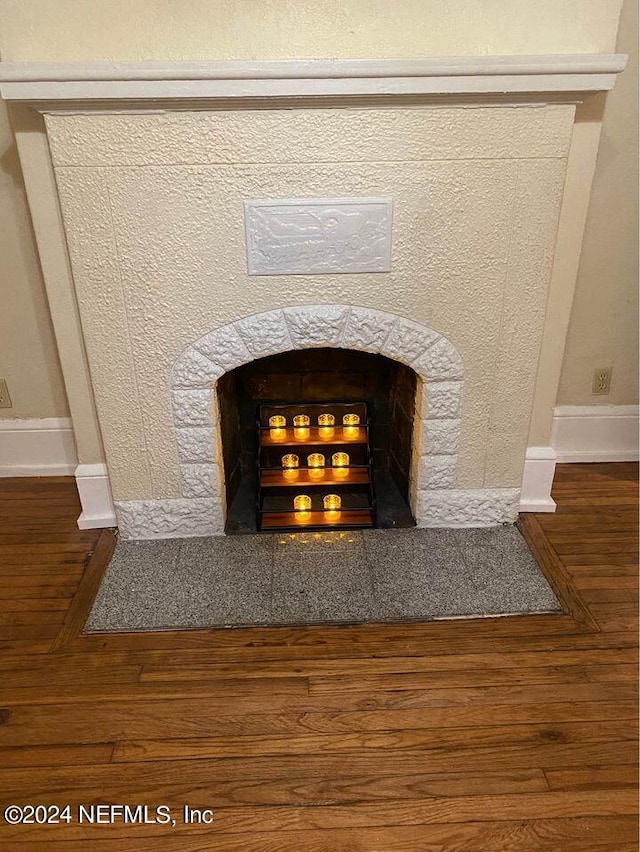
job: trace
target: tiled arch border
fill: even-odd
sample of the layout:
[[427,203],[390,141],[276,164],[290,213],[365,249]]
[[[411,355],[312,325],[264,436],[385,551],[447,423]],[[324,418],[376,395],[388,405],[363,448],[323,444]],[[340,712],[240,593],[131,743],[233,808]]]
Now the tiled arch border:
[[344,305],[308,305],[260,312],[212,330],[186,348],[177,359],[171,371],[170,388],[175,438],[180,467],[182,497],[178,499],[119,502],[115,504],[121,533],[125,538],[156,538],[221,534],[224,529],[225,507],[221,445],[215,391],[216,383],[225,373],[258,358],[289,351],[322,346],[358,350],[386,356],[412,367],[418,378],[410,498],[418,526],[485,526],[516,519],[519,491],[515,489],[457,489],[456,477],[463,389],[463,363],[457,350],[446,337],[423,325],[394,314],[368,308]]

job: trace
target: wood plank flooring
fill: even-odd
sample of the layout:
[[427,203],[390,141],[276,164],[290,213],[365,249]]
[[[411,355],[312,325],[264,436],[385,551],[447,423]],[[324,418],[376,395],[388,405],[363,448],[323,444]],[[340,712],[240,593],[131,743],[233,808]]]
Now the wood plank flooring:
[[[558,513],[523,517],[522,528],[565,606],[565,614],[401,625],[194,631],[81,636],[81,630],[114,543],[112,532],[77,530],[78,501],[73,479],[0,480],[0,847],[10,850],[161,852],[238,852],[420,852],[637,850],[637,795],[638,467],[632,464],[559,465],[554,490]],[[38,811],[29,824],[9,825],[1,813],[11,805],[70,805],[70,822],[38,824]],[[86,819],[97,804],[128,805],[139,821],[146,815],[147,824],[104,812],[100,825]],[[184,806],[213,812],[213,821],[184,822]],[[157,806],[167,806],[176,826],[152,820],[165,818]]]

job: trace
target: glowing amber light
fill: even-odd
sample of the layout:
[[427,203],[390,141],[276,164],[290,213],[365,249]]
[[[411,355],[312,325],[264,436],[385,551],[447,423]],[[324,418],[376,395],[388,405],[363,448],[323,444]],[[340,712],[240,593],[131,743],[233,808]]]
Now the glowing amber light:
[[286,439],[286,417],[279,415],[274,415],[269,418],[270,435],[271,439],[275,441]]
[[311,510],[311,497],[307,495],[297,495],[294,499],[293,503],[295,512],[295,518],[297,522],[304,523],[310,519],[311,515],[310,508]]
[[359,415],[352,413],[343,415],[343,435],[345,439],[350,440],[356,439],[359,437],[360,431],[359,427],[360,419]]
[[341,516],[340,507],[341,509],[341,500],[340,495],[330,494],[323,497],[324,518],[328,521],[338,521]]
[[349,455],[345,452],[337,452],[332,455],[333,474],[335,478],[345,479],[349,476],[349,472],[348,468],[349,464]]
[[335,432],[334,423],[335,425],[335,417],[331,414],[321,414],[318,418],[318,423],[319,427],[318,432],[320,440],[329,440],[333,439]]
[[321,414],[318,418],[318,426],[331,426],[335,424],[335,416],[331,414]]
[[324,496],[323,501],[323,505],[324,509],[341,509],[341,497],[336,494],[329,494]]
[[297,440],[307,440],[310,435],[310,427],[309,429],[310,419],[308,415],[297,415],[293,417],[294,429],[294,438]]
[[307,465],[309,469],[309,478],[320,479],[324,477],[325,459],[324,455],[320,453],[312,453],[307,458]]
[[294,454],[287,454],[282,457],[283,477],[288,480],[297,479],[299,473],[298,469],[299,465],[299,457]]

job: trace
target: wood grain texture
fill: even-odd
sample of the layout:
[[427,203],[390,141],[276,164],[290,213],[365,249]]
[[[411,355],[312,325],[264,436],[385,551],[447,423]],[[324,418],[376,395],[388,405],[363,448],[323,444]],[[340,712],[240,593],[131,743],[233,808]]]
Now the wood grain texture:
[[88,552],[87,563],[76,589],[73,601],[66,613],[50,650],[55,651],[80,633],[99,587],[105,567],[110,560],[116,545],[116,536],[113,530],[105,529],[100,531],[99,535],[95,544],[95,549]]
[[368,484],[370,480],[368,467],[353,467],[348,469],[346,477],[343,472],[328,465],[323,472],[323,476],[320,480],[311,476],[308,468],[297,468],[297,478],[291,479],[284,478],[282,470],[262,470],[260,474],[260,483],[262,487],[275,486],[293,488],[298,488],[304,486],[326,486],[332,484],[343,486],[345,485]]
[[[1,480],[0,491],[0,808],[9,804],[71,804],[72,824],[8,826],[0,817],[0,845],[17,852],[61,847],[66,852],[144,852],[148,850],[242,852],[432,852],[637,850],[637,802],[637,621],[638,509],[637,464],[559,465],[554,486],[557,514],[522,518],[521,527],[565,607],[565,614],[398,625],[186,631],[149,634],[80,634],[114,544],[112,532],[78,531],[74,522],[80,510],[72,478]],[[170,807],[177,824],[80,824],[74,809],[97,802]],[[183,824],[182,806],[214,809],[214,823]]]

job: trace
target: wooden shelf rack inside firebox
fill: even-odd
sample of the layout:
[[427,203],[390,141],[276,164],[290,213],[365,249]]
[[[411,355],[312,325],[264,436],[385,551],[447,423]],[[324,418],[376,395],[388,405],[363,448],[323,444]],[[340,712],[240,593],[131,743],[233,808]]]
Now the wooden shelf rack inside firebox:
[[[369,433],[370,421],[367,404],[363,402],[338,402],[334,403],[268,404],[259,406],[257,419],[258,453],[257,528],[263,531],[314,531],[332,529],[355,529],[375,526],[376,507]],[[339,507],[334,506],[338,497]]]

